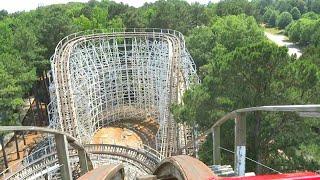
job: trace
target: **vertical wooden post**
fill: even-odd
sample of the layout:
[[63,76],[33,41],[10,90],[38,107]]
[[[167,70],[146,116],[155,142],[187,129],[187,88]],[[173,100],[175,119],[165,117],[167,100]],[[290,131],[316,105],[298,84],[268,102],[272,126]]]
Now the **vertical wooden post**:
[[0,142],[2,149],[3,156],[5,168],[6,170],[8,168],[8,164],[7,157],[5,150],[4,139],[3,135],[0,135]]
[[246,122],[243,113],[238,113],[235,119],[235,173],[239,176],[244,176],[245,174],[246,147]]
[[220,126],[216,126],[218,127],[213,127],[212,130],[213,149],[213,164],[216,165],[220,165],[221,163],[221,159],[220,142]]
[[89,169],[89,168],[87,160],[87,155],[85,151],[83,150],[85,149],[78,149],[78,155],[79,161],[81,172],[80,174],[83,175],[90,170]]
[[16,147],[17,159],[20,159],[19,148],[18,142],[17,133],[18,132],[14,131],[15,145]]
[[65,135],[57,134],[55,136],[56,147],[57,151],[58,161],[61,166],[60,168],[61,176],[63,180],[71,180],[72,178],[71,168],[69,163],[68,148],[67,140]]
[[[31,97],[31,93],[29,93],[29,95],[28,99],[30,107],[29,110],[31,110],[32,117],[33,119],[33,124],[34,122],[33,126],[36,126],[35,114],[34,113],[33,106],[33,102],[31,102],[30,95]],[[37,134],[37,131],[34,132]]]
[[195,142],[194,140],[195,150],[194,148],[195,152],[195,158],[198,159],[199,159],[199,153],[198,155],[199,149],[199,143],[196,139],[198,138],[198,125],[196,124],[195,123],[194,134],[195,138],[194,136]]
[[23,142],[25,146],[26,146],[26,145],[25,132],[22,132]]

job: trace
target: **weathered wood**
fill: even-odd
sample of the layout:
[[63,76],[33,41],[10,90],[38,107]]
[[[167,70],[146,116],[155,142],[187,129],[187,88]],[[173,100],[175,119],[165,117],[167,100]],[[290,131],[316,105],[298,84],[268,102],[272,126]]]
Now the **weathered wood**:
[[19,148],[17,134],[17,133],[15,130],[14,135],[15,142],[17,157],[17,159],[20,159]]
[[3,155],[4,163],[6,170],[8,168],[8,164],[7,157],[5,150],[4,140],[2,139],[4,139],[2,134],[0,137],[0,143],[2,147],[2,151]]
[[78,152],[79,162],[81,171],[81,175],[83,175],[89,171],[89,168],[87,160],[87,155],[84,149],[79,149]]
[[68,148],[67,143],[67,139],[65,135],[57,134],[55,134],[56,147],[57,151],[58,161],[61,166],[60,168],[61,176],[63,180],[71,180],[72,178],[72,173],[71,168],[69,163]]
[[235,173],[240,176],[241,176],[245,175],[245,171],[246,143],[246,122],[244,117],[244,113],[239,113],[236,115],[235,122]]
[[213,164],[215,165],[219,165],[221,164],[221,160],[220,143],[220,126],[215,126],[217,127],[212,128],[212,132],[213,148]]

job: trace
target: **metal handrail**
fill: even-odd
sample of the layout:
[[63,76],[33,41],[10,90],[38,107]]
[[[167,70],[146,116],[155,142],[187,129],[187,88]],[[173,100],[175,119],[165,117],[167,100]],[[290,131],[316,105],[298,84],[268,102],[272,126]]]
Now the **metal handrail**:
[[34,131],[46,133],[57,135],[62,135],[66,136],[67,139],[70,143],[73,146],[77,149],[84,149],[84,147],[79,143],[77,139],[70,135],[70,134],[53,129],[49,128],[33,126],[0,126],[0,132],[3,131]]
[[311,113],[320,112],[320,104],[312,104],[308,105],[283,105],[267,106],[263,106],[244,108],[235,110],[229,113],[228,113],[216,121],[209,129],[204,132],[199,136],[192,141],[188,142],[188,144],[180,148],[180,150],[186,149],[193,145],[195,141],[196,142],[204,138],[212,132],[212,129],[221,125],[226,122],[226,121],[236,117],[238,113],[244,113],[260,111],[275,112],[291,112],[304,113],[306,112]]

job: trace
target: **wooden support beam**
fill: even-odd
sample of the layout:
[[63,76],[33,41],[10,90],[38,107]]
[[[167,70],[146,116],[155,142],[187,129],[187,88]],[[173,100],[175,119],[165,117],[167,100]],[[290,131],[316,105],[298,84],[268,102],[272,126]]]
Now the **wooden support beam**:
[[194,140],[195,138],[194,143],[194,154],[196,159],[199,159],[199,152],[198,154],[199,150],[199,141],[197,140],[198,134],[198,126],[196,123],[193,129],[194,135]]
[[20,159],[19,147],[18,142],[17,131],[14,131],[14,137],[16,149],[17,159]]
[[78,149],[78,153],[79,161],[81,172],[80,174],[83,175],[89,171],[89,167],[87,159],[87,155],[84,149]]
[[157,176],[155,175],[142,175],[144,176],[140,176],[136,177],[136,180],[157,180]]
[[8,163],[7,156],[5,150],[4,140],[4,136],[2,135],[0,135],[0,143],[2,148],[3,158],[4,163],[5,167],[6,170],[8,167]]
[[245,170],[246,150],[246,121],[244,115],[244,113],[238,113],[235,118],[235,166],[235,173],[239,176],[244,176],[245,174]]
[[212,132],[213,148],[213,164],[215,165],[219,165],[221,164],[221,160],[220,143],[220,126],[217,126],[212,128]]
[[57,152],[58,160],[59,164],[61,165],[60,170],[61,176],[63,180],[72,180],[72,175],[71,168],[69,163],[68,148],[67,139],[65,135],[59,134],[55,134],[55,139]]
[[23,142],[26,147],[26,145],[25,132],[20,133],[22,134]]

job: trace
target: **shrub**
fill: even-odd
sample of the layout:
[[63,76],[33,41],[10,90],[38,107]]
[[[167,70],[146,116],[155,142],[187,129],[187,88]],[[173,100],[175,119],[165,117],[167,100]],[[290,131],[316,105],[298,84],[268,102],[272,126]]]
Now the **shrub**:
[[282,29],[283,29],[293,21],[292,15],[288,12],[284,12],[280,14],[277,20],[277,26]]

